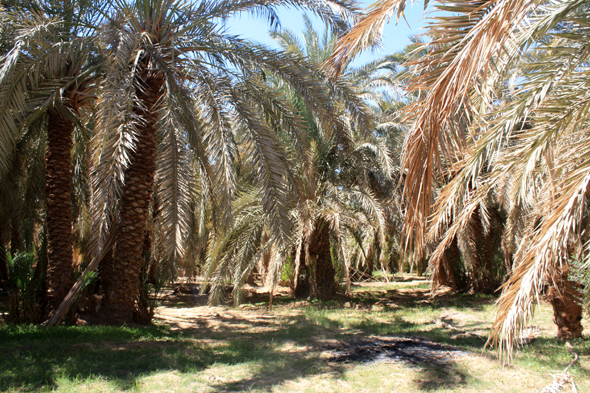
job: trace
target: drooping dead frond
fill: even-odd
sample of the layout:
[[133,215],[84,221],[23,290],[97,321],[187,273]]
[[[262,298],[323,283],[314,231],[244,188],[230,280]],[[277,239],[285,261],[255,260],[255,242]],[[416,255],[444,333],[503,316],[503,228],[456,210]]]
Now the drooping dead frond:
[[[498,315],[496,321],[493,325],[489,343],[498,344],[501,351],[510,359],[516,338],[528,320],[533,314],[534,300],[538,299],[548,274],[552,274],[556,268],[566,263],[569,256],[568,250],[570,237],[579,230],[583,218],[584,206],[590,185],[590,177],[588,173],[589,165],[585,162],[569,173],[560,184],[561,196],[547,201],[549,214],[544,217],[530,242],[520,245],[527,248],[516,263],[517,267],[509,281],[503,286],[504,290],[501,297],[498,301]],[[588,151],[588,143],[584,151]],[[549,275],[549,282],[553,281]]]
[[[379,42],[382,35],[385,24],[388,23],[391,17],[396,13],[396,23],[403,15],[407,1],[405,0],[376,0],[370,7],[362,18],[350,30],[346,35],[339,39],[332,54],[326,63],[326,67],[333,69],[334,76],[338,76],[346,63],[360,52],[375,45]],[[428,0],[426,0],[424,6],[425,10],[428,4]]]
[[432,201],[432,182],[437,164],[437,158],[440,146],[444,141],[440,133],[447,127],[459,110],[465,110],[470,106],[466,98],[469,89],[479,77],[485,81],[492,67],[491,59],[507,50],[504,44],[508,41],[515,26],[538,4],[534,0],[520,0],[509,2],[457,3],[443,8],[448,11],[460,13],[464,23],[448,22],[442,16],[440,22],[431,29],[438,33],[431,44],[433,48],[441,47],[421,62],[423,71],[414,80],[413,89],[427,89],[426,98],[416,103],[411,110],[416,114],[416,120],[406,142],[403,164],[407,171],[404,192],[404,196],[408,210],[404,226],[405,246],[409,250],[413,247],[420,252],[424,243],[426,218],[429,214]]

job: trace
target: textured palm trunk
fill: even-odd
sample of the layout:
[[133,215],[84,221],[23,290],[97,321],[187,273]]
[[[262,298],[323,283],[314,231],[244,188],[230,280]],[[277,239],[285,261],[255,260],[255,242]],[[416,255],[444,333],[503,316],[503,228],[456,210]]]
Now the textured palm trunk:
[[554,315],[554,321],[557,327],[557,336],[561,339],[570,339],[580,337],[583,330],[582,322],[582,308],[578,300],[582,295],[575,287],[573,283],[568,280],[569,267],[564,266],[557,272],[554,284],[549,290],[546,297],[553,307]]
[[456,290],[457,289],[457,285],[447,256],[448,252],[444,252],[446,253],[438,260],[437,264],[431,264],[432,274],[431,280],[433,288],[437,288],[441,286],[447,286]]
[[10,242],[11,246],[10,250],[12,254],[14,254],[23,250],[21,231],[21,216],[19,211],[20,210],[16,209],[11,212],[11,230],[10,234],[11,240]]
[[453,277],[452,281],[454,286],[453,289],[460,291],[465,290],[468,285],[461,256],[461,251],[459,247],[458,239],[456,237],[452,242],[450,247],[447,253],[449,274]]
[[441,259],[439,261],[438,265],[431,267],[433,271],[432,278],[432,282],[435,287],[443,285],[451,288],[456,291],[462,291],[466,289],[468,285],[464,270],[464,265],[461,256],[461,251],[459,247],[458,239],[455,237]]
[[64,118],[54,111],[50,111],[48,122],[48,142],[45,159],[46,169],[46,184],[47,206],[46,224],[47,244],[47,303],[49,312],[54,311],[59,305],[74,283],[73,268],[72,212],[72,187],[71,156],[73,123],[69,120]]
[[3,242],[3,228],[1,224],[0,226],[0,281],[3,281],[8,279],[8,271],[7,258],[5,246]]
[[316,226],[311,239],[309,251],[310,253],[312,276],[312,291],[315,296],[323,300],[327,300],[333,297],[337,289],[337,284],[335,278],[335,270],[332,261],[330,250],[330,233],[328,223],[319,221]]
[[0,247],[0,282],[2,282],[8,279],[8,274],[7,259],[5,253],[4,247]]
[[505,265],[507,278],[512,274],[513,264],[513,254],[505,244],[504,240],[502,240],[502,250],[504,258]]
[[368,277],[372,277],[373,271],[375,270],[374,267],[374,258],[375,248],[375,244],[374,242],[370,244],[366,253],[366,264],[367,268],[366,273]]
[[113,250],[112,248],[106,252],[103,258],[100,262],[99,266],[100,275],[99,273],[98,281],[101,293],[106,303],[106,288],[108,284],[109,279],[115,275],[114,266]]
[[478,293],[494,293],[501,284],[504,274],[500,274],[498,267],[494,265],[494,255],[501,251],[501,237],[502,231],[500,219],[497,217],[497,212],[491,212],[495,214],[490,216],[491,223],[488,233],[485,233],[482,223],[479,208],[475,211],[469,226],[468,244],[472,251],[474,266],[471,267],[472,284],[472,289]]
[[[138,92],[138,97],[144,104],[144,110],[136,107],[135,112],[142,120],[140,126],[136,150],[131,154],[129,166],[125,174],[125,182],[121,204],[119,227],[119,232],[114,252],[114,261],[109,270],[103,273],[102,284],[105,291],[105,296],[100,314],[107,320],[115,324],[120,324],[133,321],[137,309],[136,304],[142,287],[141,278],[141,271],[145,266],[147,262],[143,254],[144,249],[143,245],[148,226],[148,217],[154,182],[156,150],[156,127],[158,118],[157,103],[163,83],[161,78],[149,77],[145,83],[145,90]],[[149,322],[149,318],[143,315],[136,317],[144,323]]]
[[469,228],[468,243],[472,253],[471,280],[472,290],[478,293],[483,292],[486,286],[485,277],[486,273],[485,268],[487,255],[488,253],[487,246],[484,241],[484,231],[482,225],[478,208],[474,213],[469,224]]

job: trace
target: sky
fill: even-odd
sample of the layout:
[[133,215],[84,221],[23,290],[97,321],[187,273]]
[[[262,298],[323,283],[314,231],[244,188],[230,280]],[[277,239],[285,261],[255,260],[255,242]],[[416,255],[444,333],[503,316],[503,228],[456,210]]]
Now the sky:
[[[406,21],[402,19],[396,24],[395,15],[385,27],[381,49],[374,51],[368,51],[360,55],[352,64],[357,66],[383,56],[400,50],[410,43],[409,36],[424,33],[425,18],[423,8],[423,1],[415,1],[413,5],[409,0],[405,10]],[[277,48],[279,47],[268,35],[269,27],[266,22],[246,14],[228,20],[226,26],[229,32]],[[302,12],[292,9],[282,9],[279,14],[281,28],[291,30],[301,37],[304,24]],[[323,23],[317,18],[310,18],[316,30],[323,31]],[[360,3],[365,7],[369,6],[373,1],[361,1]]]

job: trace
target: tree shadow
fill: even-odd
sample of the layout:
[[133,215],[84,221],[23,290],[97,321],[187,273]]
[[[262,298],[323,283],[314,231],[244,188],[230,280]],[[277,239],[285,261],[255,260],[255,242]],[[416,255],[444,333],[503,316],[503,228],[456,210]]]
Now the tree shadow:
[[[139,378],[157,372],[176,371],[183,373],[215,373],[219,365],[243,365],[249,368],[247,376],[231,380],[215,379],[208,386],[216,392],[241,391],[253,388],[268,392],[290,381],[321,374],[323,379],[339,379],[351,368],[379,360],[373,358],[352,360],[345,362],[335,361],[337,348],[344,348],[360,340],[411,339],[471,351],[474,355],[496,358],[491,352],[480,353],[484,341],[473,333],[481,329],[481,324],[469,321],[460,325],[460,331],[467,334],[459,339],[455,338],[457,331],[431,322],[426,330],[423,322],[413,322],[394,310],[384,311],[387,322],[356,317],[350,320],[336,318],[326,309],[335,307],[320,304],[308,306],[303,312],[288,314],[270,314],[261,307],[255,308],[250,313],[241,309],[219,308],[196,314],[183,314],[183,310],[175,309],[175,317],[159,321],[160,325],[148,327],[112,327],[104,326],[40,328],[28,326],[0,327],[0,382],[0,390],[37,390],[57,387],[60,378],[75,379],[99,378],[113,384],[119,390],[134,390]],[[459,358],[410,360],[399,359],[402,364],[417,371],[413,382],[418,390],[457,389],[466,385],[473,377],[467,375],[459,363]],[[438,299],[448,305],[458,304],[478,310],[494,300],[489,297],[469,297],[465,299]],[[533,356],[553,347],[551,340],[539,339],[526,349]],[[200,303],[204,299],[188,294],[180,299],[183,306],[190,306],[190,301]],[[418,305],[422,309],[437,309],[440,304]],[[590,354],[590,346],[584,344],[580,355]],[[556,368],[554,362],[555,356],[550,355],[546,364]],[[560,357],[560,364],[567,361],[567,354]]]
[[[319,374],[327,378],[339,379],[347,369],[365,361],[343,363],[326,359],[326,351],[332,351],[323,341],[337,342],[346,345],[360,336],[350,334],[350,330],[364,331],[366,326],[359,322],[345,327],[337,321],[322,317],[310,319],[303,315],[275,318],[260,315],[256,318],[244,318],[228,313],[215,315],[215,325],[205,318],[198,321],[189,317],[184,322],[189,324],[199,322],[196,328],[174,330],[174,321],[168,326],[154,326],[146,328],[110,327],[106,326],[38,328],[34,327],[10,326],[0,328],[0,350],[4,355],[0,360],[0,390],[37,390],[57,387],[59,378],[80,379],[99,377],[114,384],[118,390],[134,389],[139,377],[162,371],[175,370],[182,373],[202,372],[215,365],[257,364],[252,375],[237,381],[217,381],[210,386],[219,391],[241,391],[251,387],[262,390],[269,390],[288,381]],[[452,360],[445,363],[409,364],[421,368],[419,386],[434,388],[442,383],[448,386],[459,386],[466,378]],[[412,323],[400,319],[392,321],[403,331],[413,330]],[[284,349],[288,342],[300,349],[292,350]]]

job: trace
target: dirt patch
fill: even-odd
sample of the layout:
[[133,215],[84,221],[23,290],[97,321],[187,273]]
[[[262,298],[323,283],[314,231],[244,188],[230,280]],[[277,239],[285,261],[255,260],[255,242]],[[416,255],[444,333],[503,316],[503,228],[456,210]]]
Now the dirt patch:
[[175,308],[165,307],[157,307],[154,319],[155,322],[170,326],[171,330],[177,330],[199,337],[209,337],[224,333],[236,332],[238,331],[242,334],[253,333],[257,334],[276,331],[281,328],[281,320],[280,315],[269,314],[264,308],[260,307],[243,309],[244,308],[235,308],[202,306],[200,307]]

